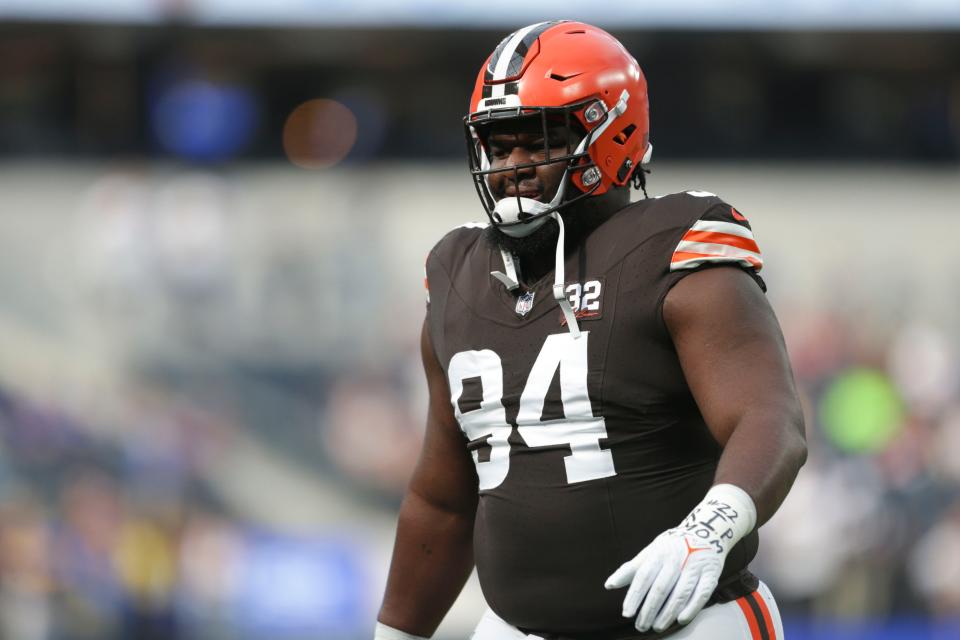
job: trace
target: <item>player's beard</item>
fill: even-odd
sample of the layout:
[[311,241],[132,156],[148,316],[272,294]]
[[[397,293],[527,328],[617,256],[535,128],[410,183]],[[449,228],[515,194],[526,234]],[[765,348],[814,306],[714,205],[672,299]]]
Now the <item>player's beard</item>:
[[[492,224],[486,228],[485,238],[491,246],[511,253],[518,258],[525,275],[536,278],[553,268],[559,229],[557,222],[551,217],[538,228],[527,236],[515,237],[508,235]],[[618,202],[612,198],[613,192],[604,196],[588,197],[561,208],[559,213],[564,222],[566,251],[576,246],[597,227],[623,206],[624,202]],[[623,197],[628,201],[629,195]]]
[[[548,218],[544,223],[528,235],[520,237],[509,236],[494,225],[489,225],[486,229],[486,239],[493,246],[512,254],[524,262],[540,263],[542,259],[554,254],[559,231],[559,227],[554,219]],[[560,214],[566,226],[567,219],[562,210]]]

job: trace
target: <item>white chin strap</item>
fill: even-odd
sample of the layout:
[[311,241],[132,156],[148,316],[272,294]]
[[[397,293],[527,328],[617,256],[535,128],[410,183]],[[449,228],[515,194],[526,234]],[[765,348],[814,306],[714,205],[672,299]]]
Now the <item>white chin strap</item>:
[[508,252],[501,248],[500,250],[504,264],[505,272],[495,271],[491,272],[491,275],[501,282],[510,291],[515,291],[519,286],[519,282],[517,277],[516,268],[513,256]]
[[558,212],[554,212],[549,215],[555,219],[559,227],[559,233],[556,247],[555,264],[555,278],[553,288],[553,296],[561,309],[573,339],[579,338],[581,334],[576,318],[571,305],[565,294],[564,287],[565,282],[564,263],[565,231],[562,219]]
[[[556,220],[559,230],[555,254],[555,277],[552,289],[553,296],[560,307],[566,323],[571,334],[575,339],[581,336],[575,313],[564,291],[565,277],[565,262],[564,258],[565,236],[565,229],[562,217],[555,211],[541,219],[550,217]],[[519,288],[515,262],[513,256],[502,248],[501,253],[504,264],[504,272],[498,271],[491,272],[492,276],[502,283],[510,292]]]

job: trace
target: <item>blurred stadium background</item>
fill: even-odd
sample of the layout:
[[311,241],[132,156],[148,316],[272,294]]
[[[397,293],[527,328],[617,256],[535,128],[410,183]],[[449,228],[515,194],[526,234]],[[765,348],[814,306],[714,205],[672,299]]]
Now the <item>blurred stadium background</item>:
[[[552,2],[403,0],[0,0],[0,638],[15,640],[142,638],[369,639],[385,578],[399,500],[419,446],[426,399],[417,351],[423,256],[448,228],[482,216],[466,172],[461,121],[477,69],[505,32],[554,16],[583,19],[609,29],[638,57],[650,83],[653,156],[650,194],[697,188],[719,193],[749,216],[767,259],[769,294],[782,322],[807,410],[811,458],[781,512],[765,528],[755,569],[775,590],[791,639],[960,639],[960,221],[960,7],[955,0],[858,0],[713,3],[691,0]],[[465,639],[484,605],[472,581],[437,635],[444,640]]]

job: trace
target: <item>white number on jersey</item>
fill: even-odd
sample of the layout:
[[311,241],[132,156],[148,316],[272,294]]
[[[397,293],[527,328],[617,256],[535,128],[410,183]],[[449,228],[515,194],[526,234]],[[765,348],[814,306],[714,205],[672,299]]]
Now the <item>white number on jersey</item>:
[[601,288],[601,283],[598,281],[589,281],[584,286],[584,294],[582,300],[582,308],[587,311],[599,311],[599,299]]
[[582,288],[579,283],[568,285],[565,292],[569,294],[568,299],[574,312],[578,311],[580,307]]
[[579,283],[568,285],[565,290],[568,295],[568,299],[574,312],[581,310],[594,311],[599,311],[599,298],[601,291],[601,282],[597,280],[587,281],[583,286]]
[[[572,484],[616,475],[611,452],[600,447],[599,440],[607,437],[604,418],[593,415],[587,387],[589,332],[583,332],[577,341],[567,332],[548,336],[533,366],[521,396],[517,419],[518,431],[528,447],[569,445],[571,453],[564,458],[567,481]],[[491,350],[460,352],[453,357],[448,368],[452,401],[456,417],[468,438],[474,440],[488,436],[491,453],[489,462],[480,462],[476,451],[474,455],[481,490],[494,488],[503,482],[509,470],[509,435],[512,428],[505,422],[505,410],[502,403],[503,387],[503,374],[501,359]],[[564,419],[541,421],[547,392],[558,368]],[[465,379],[480,377],[483,388],[483,397],[480,408],[464,413],[458,407]]]
[[[489,436],[487,443],[491,450],[489,460],[484,462],[479,461],[479,451],[473,450],[473,457],[477,470],[480,490],[495,488],[504,481],[509,468],[509,447],[508,438],[513,428],[506,422],[505,410],[502,404],[503,386],[503,377],[500,357],[491,350],[460,352],[453,356],[448,367],[451,400],[457,420],[469,440],[476,440]],[[464,380],[480,376],[483,396],[479,409],[462,413],[458,402],[462,394]]]

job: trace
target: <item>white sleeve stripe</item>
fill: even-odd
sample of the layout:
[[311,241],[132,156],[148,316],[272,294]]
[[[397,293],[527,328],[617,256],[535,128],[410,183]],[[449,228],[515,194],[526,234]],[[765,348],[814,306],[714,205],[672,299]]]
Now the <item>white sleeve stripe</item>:
[[685,252],[703,254],[726,257],[741,258],[751,257],[758,260],[762,260],[761,254],[749,251],[729,245],[723,244],[681,241],[674,252]]
[[762,261],[758,264],[751,262],[746,258],[734,259],[729,257],[717,256],[704,256],[671,263],[670,271],[695,268],[705,263],[734,263],[753,268],[759,271],[762,267]]
[[463,228],[475,228],[482,229],[487,227],[489,223],[479,222],[468,222],[454,227],[454,229]]
[[704,220],[699,220],[692,225],[691,230],[698,231],[707,231],[724,233],[754,240],[751,230],[743,226],[733,223],[720,221]]

